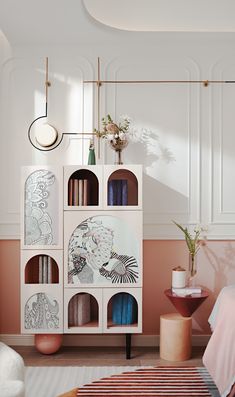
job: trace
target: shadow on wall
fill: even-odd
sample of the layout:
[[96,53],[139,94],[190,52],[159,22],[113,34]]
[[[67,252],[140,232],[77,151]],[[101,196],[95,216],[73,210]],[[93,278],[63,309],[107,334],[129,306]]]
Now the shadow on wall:
[[[206,257],[214,272],[215,277],[214,292],[217,296],[221,289],[225,286],[232,283],[228,280],[229,274],[233,269],[235,272],[235,246],[230,242],[226,242],[224,247],[224,251],[222,255],[219,255],[211,248],[210,243],[203,246],[203,250]],[[235,283],[235,276],[232,282]],[[231,276],[230,279],[231,280]]]

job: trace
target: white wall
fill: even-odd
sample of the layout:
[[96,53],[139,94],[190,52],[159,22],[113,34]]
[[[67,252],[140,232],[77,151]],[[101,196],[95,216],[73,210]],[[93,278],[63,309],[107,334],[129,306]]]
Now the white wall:
[[[0,238],[19,238],[20,188],[20,166],[28,164],[65,164],[86,163],[89,140],[71,136],[64,139],[60,146],[52,152],[43,153],[30,146],[27,135],[28,128],[33,119],[44,113],[45,56],[49,56],[49,78],[52,84],[49,90],[49,121],[62,132],[91,131],[96,125],[96,88],[88,84],[83,85],[83,80],[96,79],[97,57],[101,58],[101,79],[168,80],[235,80],[235,56],[234,51],[235,37],[231,34],[141,34],[129,33],[125,36],[120,32],[103,28],[107,36],[107,42],[89,42],[85,44],[66,46],[60,45],[14,46],[7,60],[0,53],[1,69],[1,111],[0,126],[1,146],[1,185]],[[211,84],[206,88],[201,84],[158,84],[102,85],[101,90],[101,116],[109,113],[115,118],[124,113],[131,116],[138,133],[138,140],[129,144],[124,153],[124,162],[129,163],[142,163],[144,168],[144,238],[163,239],[182,237],[172,224],[171,219],[192,224],[201,223],[208,225],[210,238],[226,239],[235,238],[235,185],[233,180],[235,161],[233,154],[235,145],[235,84]],[[114,153],[102,144],[102,157],[98,162],[113,163]],[[109,34],[113,34],[115,38],[112,46]]]

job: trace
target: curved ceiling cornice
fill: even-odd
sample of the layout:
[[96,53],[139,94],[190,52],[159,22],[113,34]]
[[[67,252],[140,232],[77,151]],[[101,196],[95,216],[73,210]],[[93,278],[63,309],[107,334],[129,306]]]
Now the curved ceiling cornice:
[[135,31],[185,32],[235,32],[235,0],[98,0],[83,0],[85,6],[90,15],[99,22],[111,27],[124,30]]

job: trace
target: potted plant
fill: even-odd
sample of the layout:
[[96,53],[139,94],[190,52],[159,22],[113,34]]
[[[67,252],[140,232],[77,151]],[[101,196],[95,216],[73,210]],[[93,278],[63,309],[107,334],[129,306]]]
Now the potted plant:
[[178,223],[174,221],[172,222],[183,232],[188,249],[189,253],[189,265],[188,269],[189,273],[189,280],[192,281],[193,277],[196,275],[197,271],[197,265],[196,256],[202,242],[203,241],[205,241],[205,237],[202,238],[201,233],[207,230],[201,226],[198,226],[194,228],[194,234],[190,233],[187,227],[184,227]]

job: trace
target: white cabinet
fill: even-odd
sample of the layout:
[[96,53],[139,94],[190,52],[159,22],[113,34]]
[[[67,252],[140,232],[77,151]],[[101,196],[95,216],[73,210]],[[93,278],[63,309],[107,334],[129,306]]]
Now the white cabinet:
[[137,165],[103,166],[74,166],[61,168],[49,167],[27,167],[23,168],[22,201],[21,302],[21,327],[23,333],[124,333],[129,334],[142,332],[142,286],[143,282],[142,245],[142,167]]

